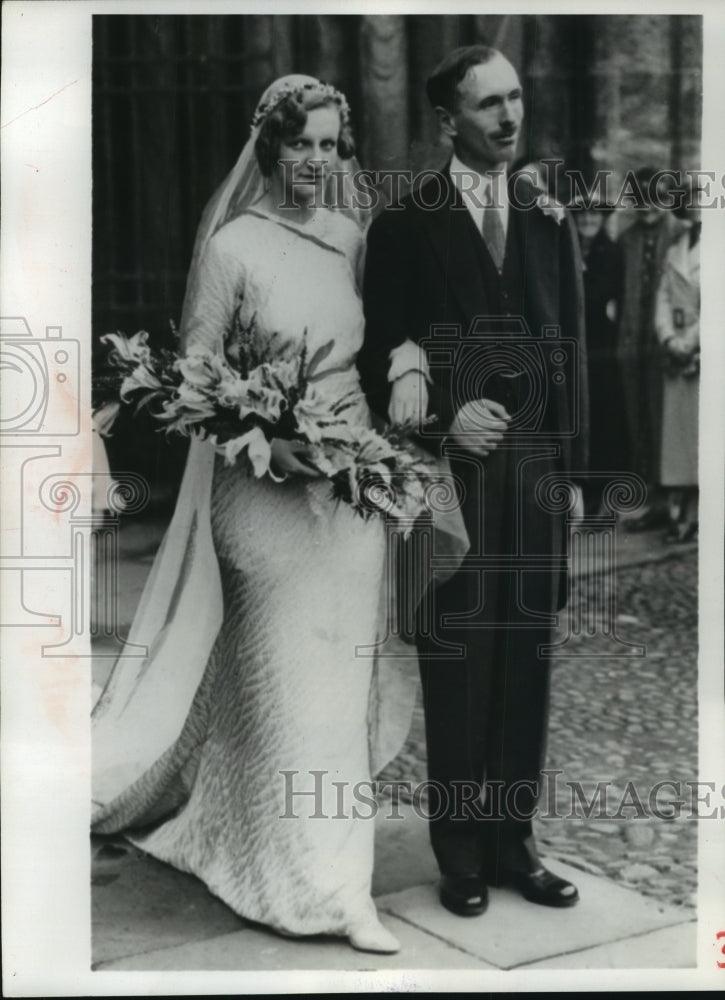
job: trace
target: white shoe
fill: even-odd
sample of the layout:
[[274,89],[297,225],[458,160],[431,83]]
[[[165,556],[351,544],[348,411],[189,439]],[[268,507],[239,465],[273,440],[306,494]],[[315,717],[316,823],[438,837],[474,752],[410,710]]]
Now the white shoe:
[[389,954],[398,952],[402,946],[395,936],[384,927],[376,918],[354,926],[348,932],[349,943],[354,948],[361,951]]

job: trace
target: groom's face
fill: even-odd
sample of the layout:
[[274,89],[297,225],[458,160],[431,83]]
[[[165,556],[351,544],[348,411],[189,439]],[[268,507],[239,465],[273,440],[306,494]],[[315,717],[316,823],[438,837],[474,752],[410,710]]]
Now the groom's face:
[[459,84],[457,105],[454,111],[441,114],[442,127],[452,139],[458,156],[467,166],[481,171],[502,169],[515,158],[518,137],[523,117],[523,109],[521,85],[514,67],[503,56],[496,56],[487,63],[473,66]]

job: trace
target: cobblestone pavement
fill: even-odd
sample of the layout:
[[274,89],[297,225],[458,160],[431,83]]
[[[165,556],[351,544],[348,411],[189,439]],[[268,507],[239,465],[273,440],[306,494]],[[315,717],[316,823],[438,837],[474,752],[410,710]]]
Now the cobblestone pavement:
[[[690,787],[684,783],[697,781],[697,553],[692,549],[657,562],[620,568],[616,575],[616,637],[645,647],[645,656],[612,657],[612,637],[587,634],[586,627],[566,645],[566,652],[575,656],[556,658],[553,669],[547,770],[553,772],[548,781],[555,794],[543,797],[546,809],[566,818],[538,818],[537,837],[542,853],[669,903],[695,907],[697,831]],[[425,779],[424,721],[419,703],[407,744],[380,778],[417,782]],[[575,580],[569,614],[591,625],[592,599],[603,581],[589,575]],[[593,801],[598,781],[607,798],[587,819],[574,786],[577,782],[588,804]],[[654,806],[664,816],[670,812],[673,818],[661,818],[652,812]],[[673,782],[652,794],[658,782]],[[563,620],[559,638],[565,635]]]

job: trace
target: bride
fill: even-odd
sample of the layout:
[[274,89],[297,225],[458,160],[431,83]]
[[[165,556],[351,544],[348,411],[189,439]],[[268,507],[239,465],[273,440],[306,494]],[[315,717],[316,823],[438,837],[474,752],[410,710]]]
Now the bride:
[[[239,914],[289,935],[343,935],[357,949],[393,953],[399,943],[380,923],[371,895],[374,821],[350,805],[353,786],[369,780],[396,751],[404,739],[413,687],[391,664],[356,655],[356,648],[376,643],[385,552],[382,521],[363,521],[347,506],[329,501],[329,485],[308,462],[303,443],[273,440],[273,464],[280,482],[252,477],[242,461],[227,466],[209,443],[193,440],[174,517],[151,574],[125,648],[93,713],[93,831],[102,834],[122,832],[147,853],[197,877]],[[262,96],[253,120],[252,133],[234,169],[210,203],[199,228],[182,319],[182,350],[203,346],[235,356],[235,330],[249,330],[282,352],[297,347],[306,334],[310,353],[334,340],[320,385],[335,399],[359,387],[354,361],[362,341],[363,315],[356,282],[364,240],[364,220],[352,209],[319,208],[331,177],[349,195],[354,148],[344,95],[308,76],[278,79]],[[368,422],[368,410],[360,394],[355,419]],[[347,803],[340,813],[340,787]]]

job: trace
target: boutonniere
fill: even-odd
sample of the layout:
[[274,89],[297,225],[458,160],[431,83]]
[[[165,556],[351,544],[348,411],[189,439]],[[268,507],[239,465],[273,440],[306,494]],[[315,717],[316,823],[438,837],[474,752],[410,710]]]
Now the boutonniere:
[[564,206],[547,194],[543,192],[536,200],[536,205],[544,214],[553,218],[557,224],[561,223],[565,216],[565,211]]

